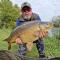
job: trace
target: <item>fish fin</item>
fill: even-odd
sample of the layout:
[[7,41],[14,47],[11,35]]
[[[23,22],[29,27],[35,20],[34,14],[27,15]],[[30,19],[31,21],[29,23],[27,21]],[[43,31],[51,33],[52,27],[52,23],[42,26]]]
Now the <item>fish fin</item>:
[[5,39],[2,41],[6,41],[8,42],[8,51],[9,50],[11,49],[11,43],[7,41],[10,40],[9,39],[9,37]]
[[31,42],[27,43],[27,47],[28,51],[31,51],[33,46],[33,44],[34,43]]
[[10,39],[8,38],[7,38],[2,41],[8,41]]
[[12,49],[11,48],[11,43],[8,43],[8,50]]

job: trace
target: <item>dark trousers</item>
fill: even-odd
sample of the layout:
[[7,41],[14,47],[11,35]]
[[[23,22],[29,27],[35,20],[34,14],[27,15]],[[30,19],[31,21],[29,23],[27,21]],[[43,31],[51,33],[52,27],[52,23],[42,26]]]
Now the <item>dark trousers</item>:
[[[36,43],[37,51],[38,49],[39,56],[42,55],[44,55],[44,44],[43,40],[39,38],[39,39],[33,42],[34,43]],[[21,55],[25,55],[27,51],[27,49],[26,44],[20,44],[19,47],[19,54]]]

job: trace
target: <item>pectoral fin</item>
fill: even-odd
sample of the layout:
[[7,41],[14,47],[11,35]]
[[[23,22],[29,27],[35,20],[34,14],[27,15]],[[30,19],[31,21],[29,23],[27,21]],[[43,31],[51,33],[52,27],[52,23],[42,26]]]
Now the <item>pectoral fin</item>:
[[27,43],[27,47],[28,51],[31,51],[33,46],[33,44],[34,43],[31,42]]

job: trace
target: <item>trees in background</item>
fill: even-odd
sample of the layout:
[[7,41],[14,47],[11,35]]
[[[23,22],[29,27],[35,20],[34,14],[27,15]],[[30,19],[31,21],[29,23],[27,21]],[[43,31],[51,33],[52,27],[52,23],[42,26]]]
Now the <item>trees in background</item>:
[[15,26],[15,22],[17,18],[18,18],[20,14],[20,10],[18,6],[15,4],[14,6],[10,0],[1,0],[0,3],[0,28],[4,27],[7,28],[14,28]]
[[59,28],[54,28],[52,32],[55,38],[59,40],[60,40],[60,16],[54,16],[52,20],[56,27],[57,27]]
[[52,19],[53,23],[58,27],[60,27],[60,16],[54,16]]

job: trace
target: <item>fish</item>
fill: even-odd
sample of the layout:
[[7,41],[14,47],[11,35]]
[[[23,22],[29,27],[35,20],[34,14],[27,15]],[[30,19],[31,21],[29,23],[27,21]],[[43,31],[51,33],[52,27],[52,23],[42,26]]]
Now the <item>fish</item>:
[[10,34],[8,38],[4,39],[4,42],[5,40],[8,44],[8,50],[12,49],[11,48],[12,43],[16,43],[16,39],[19,38],[20,38],[23,43],[26,43],[27,49],[29,51],[31,51],[33,46],[33,41],[35,41],[40,37],[38,36],[37,36],[35,32],[43,30],[43,31],[47,31],[48,33],[49,29],[53,28],[53,24],[51,23],[41,22],[37,20],[33,21],[24,22],[22,25],[18,26],[15,28],[13,30]]

